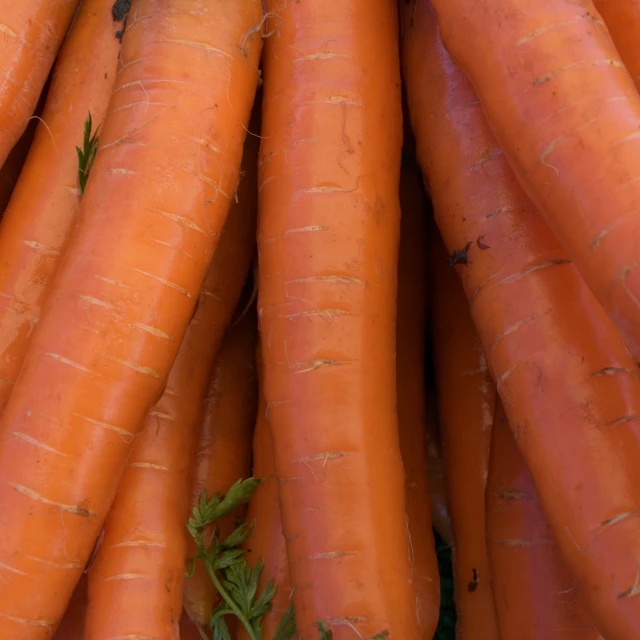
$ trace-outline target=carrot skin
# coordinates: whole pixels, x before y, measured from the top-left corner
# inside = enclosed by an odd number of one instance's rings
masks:
[[[426,233],[426,209],[420,173],[417,167],[409,166],[402,169],[400,178],[401,232],[398,268],[398,306],[396,354],[397,362],[397,407],[400,445],[405,476],[406,516],[411,545],[412,571],[419,622],[419,639],[432,640],[438,622],[440,598],[438,568],[429,505],[427,438],[427,409],[425,401],[425,345],[427,288]]]
[[[590,621],[573,578],[563,562],[543,511],[532,479],[525,462],[516,445],[501,404],[497,403],[493,428],[486,500],[487,518],[487,539],[489,548],[492,576],[501,640],[604,640]]]
[[[637,130],[640,117],[640,96],[605,26],[590,0],[559,2],[555,0],[499,0],[481,3],[474,0],[433,0],[444,43],[475,88],[493,132],[521,184],[549,225],[588,285],[617,326],[636,359],[640,361],[640,269],[636,268],[640,232],[638,167],[640,163],[640,137]]]
[[[139,0],[134,3],[122,45],[122,65],[110,103],[96,160],[81,205],[79,222],[49,296],[0,426],[0,530],[0,636],[25,640],[48,639],[62,615],[115,495],[135,434],[162,391],[193,310],[237,184],[243,142],[258,79],[262,10],[260,0],[208,4],[206,12],[198,0]]]
[[[634,640],[640,627],[640,600],[633,597],[638,572],[630,558],[640,558],[640,521],[634,516],[640,509],[640,373],[621,336],[587,287],[552,231],[524,193],[489,128],[475,92],[461,70],[454,66],[440,41],[434,16],[426,0],[417,0],[415,11],[405,17],[404,65],[419,160],[432,195],[436,220],[451,255],[459,261],[462,253],[467,261],[457,266],[490,369],[519,446],[538,489],[542,506],[566,563],[578,583],[598,630],[610,640]]]
[[[3,0],[1,30],[3,43],[0,49],[0,166],[4,164],[9,153],[25,130],[29,120],[34,111],[58,50],[78,6],[78,0]]]
[[[103,123],[115,78],[120,44],[115,35],[118,28],[112,17],[113,0],[85,0],[81,5],[69,34],[63,44],[55,64],[46,103],[24,166],[0,225],[0,251],[3,259],[0,276],[0,415],[3,410],[20,371],[34,330],[41,317],[44,301],[78,219],[80,203],[76,146],[82,148],[84,127],[87,114],[91,114],[94,128]]]
[[[395,362],[397,266],[400,216],[398,191],[402,137],[396,3],[390,0],[308,3],[266,1],[267,10],[277,15],[268,22],[274,33],[265,42],[263,116],[259,186],[258,248],[260,264],[259,309],[265,391],[273,439],[285,536],[300,640],[317,638],[317,621],[322,620],[339,640],[388,632],[390,638],[416,638],[418,631],[405,520],[404,481],[397,428]]]
[[[191,490],[191,506],[198,506],[203,490],[209,497],[218,492],[225,493],[237,479],[250,477],[251,468],[252,435],[256,417],[258,397],[255,361],[255,349],[257,337],[255,313],[248,312],[227,334],[213,368],[204,408],[204,414],[197,441],[194,475]],[[191,619],[197,624],[206,627],[219,598],[202,562],[196,562],[194,575],[184,582],[184,606]],[[235,529],[236,518],[244,516],[246,507],[242,507],[218,523],[221,540]],[[188,557],[194,557],[196,550],[195,543],[189,539]],[[235,627],[235,619],[229,620]]]
[[[452,555],[454,578],[454,595],[457,615],[456,634],[457,639],[499,640],[485,532],[485,489],[488,470],[491,433],[496,396],[496,392],[460,280],[454,270],[447,263],[447,255],[438,231],[434,230],[431,241],[432,301],[432,327],[438,401],[438,411],[447,489],[447,498],[453,533]]]

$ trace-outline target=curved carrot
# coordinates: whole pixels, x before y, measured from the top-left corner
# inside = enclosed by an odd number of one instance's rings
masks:
[[[410,537],[412,570],[419,622],[419,638],[432,640],[438,622],[440,598],[438,568],[429,505],[429,491],[427,469],[428,461],[426,435],[427,409],[425,401],[425,354],[427,262],[424,248],[426,240],[426,209],[421,178],[418,167],[402,167],[400,182],[401,224],[400,251],[398,265],[397,372],[397,407],[400,445],[405,476],[406,514],[408,531]]]
[[[198,0],[137,0],[122,44],[122,63],[101,136],[101,143],[82,202],[78,223],[2,419],[0,441],[0,638],[48,639],[61,616],[113,500],[136,433],[158,397],[178,351],[236,187],[245,132],[257,82],[262,11],[260,0],[203,4]]]
[[[405,23],[404,65],[419,159],[432,194],[436,220],[461,277],[487,359],[517,441],[539,491],[541,503],[567,565],[575,577],[601,634],[614,640],[634,640],[640,627],[640,600],[637,596],[636,558],[640,559],[640,462],[640,372],[611,321],[586,286],[549,227],[527,199],[489,129],[477,97],[462,71],[453,65],[437,35],[436,20],[426,0],[417,0]]]
[[[433,0],[446,46],[475,88],[491,127],[524,189],[547,221],[586,282],[616,324],[636,359],[640,360],[640,271],[637,267],[637,243],[640,239],[640,182],[637,175],[640,164],[640,96],[613,43],[609,33],[590,0],[565,1],[549,0],[494,0],[485,3],[474,0]]]
[[[275,470],[273,444],[270,428],[267,416],[264,395],[260,392],[258,409],[253,441],[253,477],[264,480],[250,501],[247,512],[247,521],[254,528],[246,544],[246,560],[252,568],[259,559],[263,559],[264,567],[257,593],[261,593],[268,580],[273,580],[277,590],[271,602],[271,609],[262,620],[263,638],[272,639],[279,623],[291,603],[291,586],[285,539],[283,533],[278,491],[278,483]],[[248,635],[241,625],[238,630],[238,640],[248,640]],[[258,378],[260,379],[261,356],[258,355]]]
[[[72,20],[79,0],[4,0],[0,23],[0,166],[4,163],[8,155],[26,128],[29,119],[35,109],[37,102],[66,31]]]
[[[487,490],[487,539],[489,548],[492,576],[501,640],[604,640],[590,623],[573,579],[563,562],[541,507],[538,495],[527,467],[516,445],[501,404],[498,401],[493,428]]]
[[[87,615],[87,640],[97,640],[118,637],[151,637],[157,640],[177,638],[177,626],[183,603],[183,587],[189,537],[185,524],[190,514],[192,467],[210,374],[225,331],[230,322],[248,272],[255,247],[256,187],[255,182],[257,146],[254,138],[250,137],[245,141],[245,175],[239,186],[238,204],[232,206],[200,296],[197,310],[187,330],[161,399],[147,417],[119,486],[118,494],[104,525],[104,534],[89,574],[90,604]]]
[[[1,415],[23,363],[34,329],[39,321],[47,291],[59,266],[71,234],[77,223],[80,202],[76,146],[83,148],[83,129],[89,112],[96,128],[102,124],[114,83],[120,45],[115,35],[118,28],[112,17],[113,0],[85,0],[57,58],[47,99],[30,151],[0,225],[0,253],[4,258],[0,272],[0,403]]]
[[[624,63],[639,91],[640,91],[640,49],[637,44],[640,40],[640,0],[594,0],[594,5],[602,17],[610,33],[612,39]]]
[[[256,321],[254,313],[248,314],[228,332],[214,366],[205,405],[204,416],[198,437],[195,468],[191,494],[192,507],[197,505],[204,490],[209,497],[218,492],[225,493],[236,480],[250,476],[251,466],[252,433],[255,422],[257,403],[257,389],[255,365]],[[184,607],[193,621],[202,627],[207,627],[217,598],[217,594],[202,562],[196,562],[194,576],[184,581]],[[244,513],[244,507],[218,523],[222,540],[235,529],[235,518]],[[194,542],[189,539],[189,556],[194,557],[196,549]]]
[[[52,640],[85,640],[85,627],[86,613],[88,602],[87,583],[88,581],[87,574],[83,573],[77,584],[61,622]]]
[[[265,393],[273,439],[299,640],[316,639],[318,619],[332,629],[335,640],[374,636],[386,630],[393,640],[419,637],[405,519],[404,483],[396,416],[395,311],[400,210],[398,192],[402,142],[400,82],[397,55],[397,14],[394,0],[368,0],[285,3],[267,0],[270,36],[265,43],[258,244],[260,265],[259,314],[263,348]]]
[[[457,274],[447,263],[447,255],[439,235],[436,230],[432,235],[431,250],[432,288],[432,325],[438,399],[438,410],[447,488],[447,496],[453,534],[452,554],[454,575],[454,594],[457,616],[456,637],[460,639],[499,640],[491,582],[485,531],[485,492],[496,391],[491,379],[483,349],[470,315],[469,306]]]

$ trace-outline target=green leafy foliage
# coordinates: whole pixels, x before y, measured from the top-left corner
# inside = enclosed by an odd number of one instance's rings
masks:
[[[89,112],[84,124],[83,148],[76,147],[78,162],[78,178],[81,195],[83,195],[97,150],[99,138],[98,139],[99,127],[92,133],[92,118]]]

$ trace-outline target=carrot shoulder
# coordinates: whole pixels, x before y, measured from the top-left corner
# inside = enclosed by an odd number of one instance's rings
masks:
[[[447,263],[447,255],[438,232],[434,230],[431,241],[432,299],[432,328],[438,402],[438,411],[447,489],[447,497],[453,532],[452,554],[454,577],[454,594],[457,616],[456,635],[458,639],[499,640],[485,533],[485,492],[496,391],[491,379],[486,359],[470,314],[469,307],[457,274]]]
[[[260,265],[259,310],[265,392],[273,438],[283,521],[300,640],[316,639],[318,619],[333,630],[336,640],[387,633],[395,640],[419,637],[406,529],[404,483],[396,414],[395,317],[400,212],[398,190],[402,141],[400,80],[398,64],[396,3],[391,0],[369,0],[284,3],[268,0],[266,9],[277,14],[268,22],[273,34],[265,41],[263,119],[261,148],[258,245]]]
[[[637,245],[640,240],[640,182],[637,175],[640,164],[640,97],[604,23],[589,0],[562,3],[555,0],[498,0],[490,2],[471,0],[433,0],[445,45],[475,87],[491,127],[522,186],[551,227],[586,282],[617,326],[635,357],[640,361],[640,269],[637,264]]]
[[[237,184],[243,142],[257,83],[262,9],[259,0],[204,5],[196,0],[139,0],[122,44],[122,63],[102,133],[101,144],[81,206],[79,222],[34,335],[20,377],[13,390],[0,427],[0,530],[0,636],[31,640],[48,639],[61,616],[113,500],[136,433],[161,392],[193,310]]]
[[[4,163],[9,153],[27,127],[28,120],[32,115],[58,50],[78,4],[78,0],[4,0],[0,20],[0,38],[3,42],[0,48],[0,166]]]
[[[501,640],[604,640],[590,622],[573,578],[564,564],[543,511],[532,479],[525,462],[516,445],[501,404],[497,404],[493,428],[487,490],[487,538],[489,547],[492,576]]]
[[[519,446],[539,492],[541,504],[569,569],[573,574],[602,635],[617,640],[634,640],[640,625],[640,601],[637,597],[637,559],[640,555],[640,469],[640,371],[613,324],[588,289],[551,230],[526,197],[487,124],[475,92],[462,71],[453,65],[440,41],[434,16],[426,0],[418,0],[405,26],[404,68],[420,162],[431,192],[437,222],[462,281],[489,366]]]
[[[34,329],[40,319],[46,294],[58,268],[72,232],[78,220],[80,201],[76,147],[83,148],[83,132],[87,115],[91,114],[94,130],[102,125],[114,84],[120,44],[115,35],[118,28],[112,17],[113,0],[85,0],[81,5],[75,20],[56,61],[46,103],[24,166],[0,225],[0,253],[3,257],[0,273],[0,406],[1,415],[23,363]]]

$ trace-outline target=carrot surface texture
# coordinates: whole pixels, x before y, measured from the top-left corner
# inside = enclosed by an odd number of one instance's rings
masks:
[[[238,190],[238,203],[232,205],[199,299],[197,310],[187,330],[171,372],[162,398],[148,415],[136,442],[119,486],[118,495],[107,517],[95,560],[90,567],[89,580],[90,605],[87,616],[86,640],[104,640],[116,637],[151,637],[157,640],[177,640],[179,620],[183,604],[183,587],[189,537],[186,525],[191,505],[191,487],[193,463],[212,366],[240,295],[255,248],[256,189],[255,184],[257,146],[254,137],[246,139],[243,166],[247,168]]]
[[[33,113],[59,47],[72,20],[79,0],[4,0],[0,21],[0,166],[4,163],[9,153],[24,131]]]
[[[40,319],[46,294],[59,266],[71,235],[78,221],[81,194],[78,177],[79,165],[76,146],[84,150],[83,131],[89,115],[95,132],[103,122],[115,80],[120,44],[115,35],[118,28],[112,17],[113,0],[85,0],[80,7],[77,16],[56,60],[46,103],[30,151],[0,225],[0,254],[3,258],[0,274],[0,407],[3,411],[22,365],[35,328]]]
[[[216,493],[226,493],[236,480],[249,477],[251,468],[252,435],[257,409],[257,382],[255,366],[255,348],[257,335],[255,311],[249,312],[227,334],[215,363],[205,403],[205,412],[198,437],[194,475],[191,494],[192,507],[197,507],[204,491],[209,498]],[[184,606],[191,619],[201,628],[207,628],[212,613],[220,599],[203,563],[196,562],[194,575],[186,580],[184,590]],[[218,523],[222,541],[236,528],[236,518],[244,515],[246,509],[243,505]],[[196,550],[194,542],[189,540],[189,557],[194,557]]]
[[[640,623],[640,605],[636,559],[640,560],[640,521],[635,515],[640,509],[640,372],[611,321],[588,289],[553,233],[523,192],[489,129],[476,95],[462,71],[453,65],[439,38],[434,14],[426,0],[418,0],[405,15],[404,68],[419,160],[432,195],[436,220],[462,281],[487,359],[510,424],[539,492],[541,503],[569,570],[573,573],[598,629],[609,640],[635,640]]]
[[[493,596],[485,531],[485,490],[488,471],[490,442],[496,394],[483,350],[470,314],[469,306],[457,274],[447,263],[446,251],[438,232],[434,228],[431,239],[432,334],[438,396],[438,412],[447,487],[447,496],[453,534],[452,554],[454,577],[454,596],[457,616],[456,637],[460,640],[499,640]]]
[[[640,48],[638,44],[640,40],[640,0],[594,0],[595,7],[603,18],[622,60],[630,74],[636,86],[640,91]]]
[[[259,0],[203,3],[197,0],[138,0],[132,8],[122,47],[120,68],[87,189],[82,200],[79,221],[0,425],[0,578],[0,638],[28,640],[49,639],[61,617],[114,497],[135,436],[150,408],[160,396],[196,302],[237,184],[243,142],[258,79],[262,10]]]
[[[589,620],[573,578],[564,564],[543,511],[532,479],[525,462],[516,445],[501,404],[497,404],[493,428],[486,501],[487,517],[487,539],[489,547],[492,576],[501,640],[604,640]]]
[[[401,234],[398,268],[397,369],[397,405],[400,445],[405,476],[406,516],[410,540],[412,571],[419,625],[419,639],[432,640],[438,621],[440,597],[438,568],[429,506],[430,502],[427,467],[427,409],[425,399],[425,347],[427,287],[427,261],[424,249],[427,228],[426,203],[418,166],[402,167],[400,182]]]
[[[640,271],[637,267],[637,244],[640,240],[640,182],[637,175],[640,164],[640,97],[606,27],[590,0],[565,1],[549,0],[499,0],[485,3],[474,0],[434,0],[444,43],[476,89],[492,129],[525,191],[550,225],[576,267],[622,333],[635,358],[640,361]]]
[[[267,0],[269,38],[265,40],[262,138],[259,171],[259,316],[263,353],[264,387],[272,433],[299,640],[317,638],[318,620],[332,630],[335,640],[369,637],[385,632],[397,640],[419,637],[405,516],[404,481],[396,416],[395,311],[400,212],[398,189],[401,157],[402,129],[396,5],[392,0],[369,0],[283,3]]]

